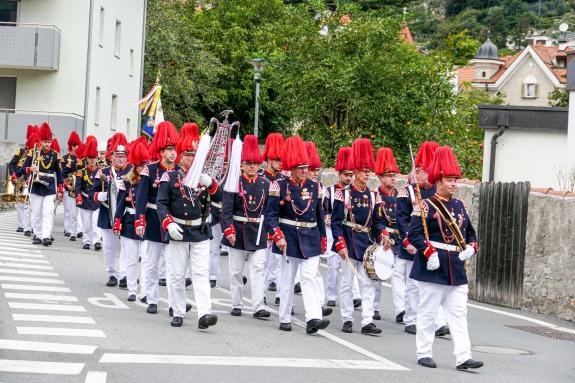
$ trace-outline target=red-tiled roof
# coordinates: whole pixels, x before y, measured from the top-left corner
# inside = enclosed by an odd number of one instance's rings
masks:
[[[463,85],[466,82],[472,82],[474,77],[474,69],[471,65],[467,67],[462,67],[457,69],[457,73],[458,85],[459,86]]]
[[[537,45],[532,47],[534,50],[561,83],[566,83],[566,68],[555,68],[552,61],[554,57],[566,57],[566,53],[572,50],[570,47],[562,51],[560,51],[558,46],[543,46]]]

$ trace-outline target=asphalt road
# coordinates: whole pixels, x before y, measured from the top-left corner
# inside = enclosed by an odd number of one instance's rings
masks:
[[[425,382],[575,382],[575,324],[540,315],[470,302],[468,313],[469,328],[475,358],[485,361],[485,366],[473,372],[456,372],[450,337],[436,338],[433,354],[439,368],[432,370],[417,366],[415,354],[415,336],[403,333],[403,326],[394,323],[390,286],[384,283],[382,311],[383,319],[376,324],[384,330],[382,336],[372,337],[359,334],[360,311],[356,311],[354,334],[343,334],[337,308],[329,318],[332,322],[327,330],[312,336],[305,334],[302,299],[296,295],[294,330],[290,333],[279,331],[275,305],[271,304],[272,318],[267,321],[253,319],[247,303],[240,318],[229,315],[230,308],[227,257],[222,257],[222,275],[216,288],[212,289],[213,307],[219,318],[218,324],[206,331],[198,330],[196,312],[189,312],[182,328],[172,328],[168,317],[165,286],[161,288],[162,300],[159,314],[146,314],[144,304],[126,302],[127,290],[105,287],[106,278],[102,252],[81,250],[81,242],[71,242],[62,235],[62,211],[56,217],[54,230],[56,239],[52,247],[33,246],[28,238],[16,233],[15,212],[0,214],[0,383],[49,382],[252,382],[256,381],[287,382],[368,382],[372,381]],[[509,326],[531,326],[572,340],[562,340],[534,334]],[[190,286],[187,297],[193,305],[193,290]],[[268,301],[273,302],[273,293],[268,293]]]

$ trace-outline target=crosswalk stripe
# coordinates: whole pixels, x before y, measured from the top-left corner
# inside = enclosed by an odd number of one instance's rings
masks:
[[[13,320],[18,321],[42,322],[65,323],[76,323],[91,324],[95,324],[94,319],[90,317],[72,316],[46,315],[26,314],[12,314]]]
[[[21,262],[35,264],[48,264],[50,263],[46,260],[36,259],[20,258],[16,257],[17,256],[19,256],[19,254],[14,254],[15,256],[13,257],[4,256],[0,256],[0,261],[8,261]]]
[[[1,242],[3,246],[1,247],[4,249],[8,249],[20,251],[25,251],[23,250],[29,249],[33,250],[34,249],[38,250],[39,249],[39,245],[28,244],[18,243],[20,242],[8,241],[2,240]]]
[[[68,293],[72,291],[67,287],[47,286],[23,285],[21,284],[0,284],[3,289],[10,290],[26,290],[31,291],[54,292],[61,292]]]
[[[0,371],[4,372],[23,373],[48,374],[67,375],[76,375],[80,374],[84,367],[85,363],[48,362],[31,360],[16,360],[0,359]]]
[[[26,341],[18,340],[0,339],[0,349],[9,350],[29,351],[46,352],[58,353],[77,354],[85,354],[90,355],[94,353],[98,346],[89,345],[71,344],[47,342]]]
[[[65,311],[82,312],[86,312],[86,310],[83,306],[73,305],[66,305],[48,304],[28,303],[12,302],[8,302],[9,308],[20,309],[42,310]]]
[[[21,257],[34,258],[44,258],[44,255],[40,253],[42,252],[30,250],[25,253],[15,252],[14,251],[0,250],[0,255],[14,256],[17,255]]]
[[[45,265],[35,265],[18,263],[10,262],[0,262],[0,267],[7,267],[24,268],[28,269],[47,270],[53,270],[55,269],[51,266]]]
[[[66,283],[62,280],[45,278],[30,278],[26,277],[8,276],[0,275],[0,281],[19,282],[43,283],[50,284],[58,284],[62,285]]]
[[[52,272],[45,272],[26,270],[22,270],[6,269],[2,268],[1,270],[0,268],[0,273],[16,274],[25,275],[49,276],[53,276],[55,277],[59,276],[58,273]]]
[[[105,371],[88,371],[86,376],[85,383],[105,383],[107,378],[107,372]]]
[[[17,327],[16,329],[18,334],[23,335],[38,335],[61,336],[91,337],[105,338],[106,337],[103,331],[99,330],[91,329],[65,328],[43,327]]]
[[[48,294],[37,294],[19,293],[15,293],[5,292],[4,295],[6,298],[15,299],[39,300],[53,301],[72,302],[78,302],[77,298],[73,296],[62,295]]]

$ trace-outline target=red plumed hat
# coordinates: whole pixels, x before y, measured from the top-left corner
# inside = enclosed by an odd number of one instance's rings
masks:
[[[54,137],[52,140],[51,148],[58,153],[62,152],[58,141],[57,138]]]
[[[188,135],[180,139],[176,148],[179,156],[180,155],[184,153],[187,154],[195,154],[197,150],[198,143],[194,140],[192,136]]]
[[[179,136],[177,130],[173,124],[169,121],[162,121],[157,127],[150,149],[153,154],[159,154],[160,150],[164,149],[170,146],[177,146],[179,140]]]
[[[39,139],[42,141],[48,140],[52,140],[52,132],[49,125],[45,122],[43,124],[42,122],[39,132]]]
[[[26,139],[28,139],[32,136],[31,135],[36,133],[35,128],[34,126],[30,125],[28,125],[27,128]]]
[[[40,145],[40,141],[37,134],[33,132],[28,138],[26,142],[26,148],[30,150],[31,149],[33,149],[35,145]]]
[[[193,122],[191,123],[184,123],[180,131],[180,136],[183,137],[190,135],[195,138],[199,141],[199,128],[197,124]]]
[[[83,157],[88,158],[98,158],[97,141],[95,137],[86,142],[83,153]]]
[[[390,173],[395,174],[400,173],[394,157],[392,149],[383,147],[379,149],[376,156],[375,173],[378,175],[382,175]]]
[[[119,153],[123,153],[127,154],[128,152],[128,142],[126,136],[122,133],[117,133],[112,136],[111,148],[110,146],[109,150],[111,154]]]
[[[68,150],[71,151],[73,146],[77,145],[80,146],[82,142],[77,132],[73,130],[68,139]]]
[[[149,144],[146,136],[143,135],[139,137],[134,141],[132,143],[133,146],[136,142],[138,142],[142,143],[147,149],[149,146]]]
[[[283,148],[285,140],[282,134],[278,133],[270,133],[267,138],[262,156],[264,160],[275,159],[281,159],[283,156]]]
[[[300,136],[293,136],[285,140],[283,147],[282,168],[286,170],[290,170],[296,167],[303,166],[309,166],[309,160],[306,149],[305,144],[303,140]],[[273,158],[270,154],[267,158]]]
[[[242,147],[241,162],[254,162],[260,164],[262,163],[262,159],[258,143],[258,139],[255,135],[249,134],[244,137],[243,145]]]
[[[90,135],[86,137],[86,143],[81,145],[78,150],[77,152],[77,156],[80,158],[84,158],[86,157],[85,153],[89,143],[92,141],[95,141],[96,143],[96,150],[97,148],[97,140],[95,136],[91,135]]]
[[[431,164],[428,169],[429,176],[428,177],[429,182],[433,184],[438,181],[443,177],[454,177],[461,178],[461,171],[457,161],[457,158],[449,146],[441,146],[436,149],[433,162]]]
[[[337,154],[335,170],[339,172],[351,171],[353,167],[351,160],[352,155],[352,151],[351,147],[343,147],[339,149]]]
[[[373,152],[371,143],[368,139],[364,138],[359,138],[354,140],[352,144],[352,160],[353,170],[358,170],[367,169],[374,170],[374,163]]]
[[[306,149],[308,155],[309,163],[309,168],[313,170],[316,170],[321,168],[321,161],[318,152],[317,148],[314,142],[310,141],[306,141],[305,143]]]
[[[128,162],[134,166],[138,166],[150,160],[150,154],[146,144],[144,144],[140,139],[136,139],[138,140],[133,141],[130,147],[128,158]]]
[[[418,150],[415,160],[415,167],[420,169],[426,170],[430,167],[433,161],[435,150],[440,146],[437,142],[431,141],[426,141],[421,144]]]

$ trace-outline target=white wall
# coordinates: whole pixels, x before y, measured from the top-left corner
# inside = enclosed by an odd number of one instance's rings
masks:
[[[504,134],[498,138],[496,153],[496,162],[494,176],[494,181],[509,182],[530,181],[533,188],[544,188],[551,187],[559,191],[558,173],[563,166],[567,152],[567,131],[559,132],[543,132],[519,130],[506,130]],[[489,174],[490,152],[491,139],[496,130],[489,129],[485,131],[483,165],[483,181],[488,181]]]
[[[92,43],[92,59],[90,72],[88,109],[87,120],[87,134],[93,134],[100,140],[105,140],[115,132],[123,132],[130,140],[137,137],[139,133],[138,119],[139,111],[137,106],[131,104],[141,97],[140,80],[140,67],[142,54],[141,50],[143,36],[142,31],[145,0],[94,0]],[[119,58],[114,55],[116,20],[121,21],[121,37]],[[116,131],[111,131],[111,120],[112,98],[113,94],[117,95],[117,110]],[[99,124],[96,125],[96,88],[100,86],[100,99]],[[104,24],[102,45],[100,45],[100,7],[104,7]],[[130,49],[134,49],[133,70],[130,69]],[[127,131],[127,118],[131,119],[131,131]]]

